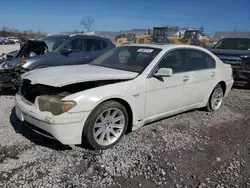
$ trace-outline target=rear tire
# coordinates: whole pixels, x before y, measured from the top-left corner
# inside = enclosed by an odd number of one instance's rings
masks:
[[[128,125],[128,114],[124,106],[118,102],[114,101],[106,101],[97,106],[91,113],[87,119],[84,126],[83,133],[83,144],[87,143],[90,148],[99,150],[102,149],[107,149],[112,147],[118,143],[126,132]]]
[[[210,112],[211,112],[215,111],[219,109],[223,101],[224,95],[223,89],[222,88],[220,84],[218,84],[214,89],[211,94],[209,98],[208,102],[206,106],[206,110]]]

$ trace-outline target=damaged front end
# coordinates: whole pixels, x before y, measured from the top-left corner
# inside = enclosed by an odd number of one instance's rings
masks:
[[[9,88],[14,91],[15,90],[16,90],[19,84],[20,80],[20,76],[23,72],[20,66],[20,62],[22,58],[26,58],[38,55],[41,55],[45,53],[48,48],[44,41],[32,40],[28,40],[22,47],[19,51],[14,51],[10,53],[12,54],[5,54],[6,58],[2,59],[0,63],[0,91],[2,91],[4,87],[5,88]]]
[[[40,111],[47,111],[53,114],[54,115],[59,115],[69,110],[75,106],[76,105],[74,101],[62,101],[61,99],[65,98],[65,97],[70,95],[76,93],[89,89],[106,85],[126,81],[128,80],[112,80],[92,81],[72,84],[60,87],[55,87],[46,85],[38,84],[31,84],[31,81],[27,79],[23,79],[21,83],[21,87],[19,89],[18,93],[21,97],[22,95],[22,100],[28,104],[33,105],[31,104],[36,104]]]

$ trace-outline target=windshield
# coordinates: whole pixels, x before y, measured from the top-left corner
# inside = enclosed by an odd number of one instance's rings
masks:
[[[51,52],[57,49],[62,43],[68,39],[68,36],[59,36],[61,37],[57,36],[56,37],[54,36],[48,36],[50,37],[46,37],[41,40],[44,41],[46,44],[48,48],[48,52]]]
[[[139,73],[141,73],[159,53],[162,50],[158,48],[145,47],[139,46],[121,46],[112,49],[109,51],[105,53],[90,63],[92,65],[101,66],[111,68],[128,71]]]
[[[233,38],[229,38],[227,39],[223,39],[218,42],[215,46],[214,48],[219,49],[226,49],[243,50],[250,50],[250,39],[239,38],[237,39]]]

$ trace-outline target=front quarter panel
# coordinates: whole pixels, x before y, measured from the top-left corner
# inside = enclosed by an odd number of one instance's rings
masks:
[[[23,60],[23,61],[27,61],[27,63],[23,65],[23,68],[30,70],[32,70],[36,68],[37,67],[46,65],[47,66],[53,66],[60,65],[62,61],[63,63],[64,58],[61,57],[63,56],[56,54],[54,54],[50,53],[52,54],[47,54],[39,55],[32,57],[24,59]]]
[[[135,79],[123,82],[107,85],[102,86],[87,90],[73,94],[64,98],[63,100],[73,100],[78,104],[68,112],[70,113],[74,113],[78,112],[91,111],[98,105],[103,102],[107,100],[116,99],[121,99],[127,102],[130,106],[132,110],[133,116],[133,122],[137,121],[144,118],[145,101],[146,97],[146,91],[145,78],[140,76]]]

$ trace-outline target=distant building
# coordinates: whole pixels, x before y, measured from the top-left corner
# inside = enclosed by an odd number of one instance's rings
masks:
[[[217,31],[219,32],[215,32],[214,40],[217,41],[223,38],[231,37],[246,38],[250,38],[250,32],[238,31]]]

